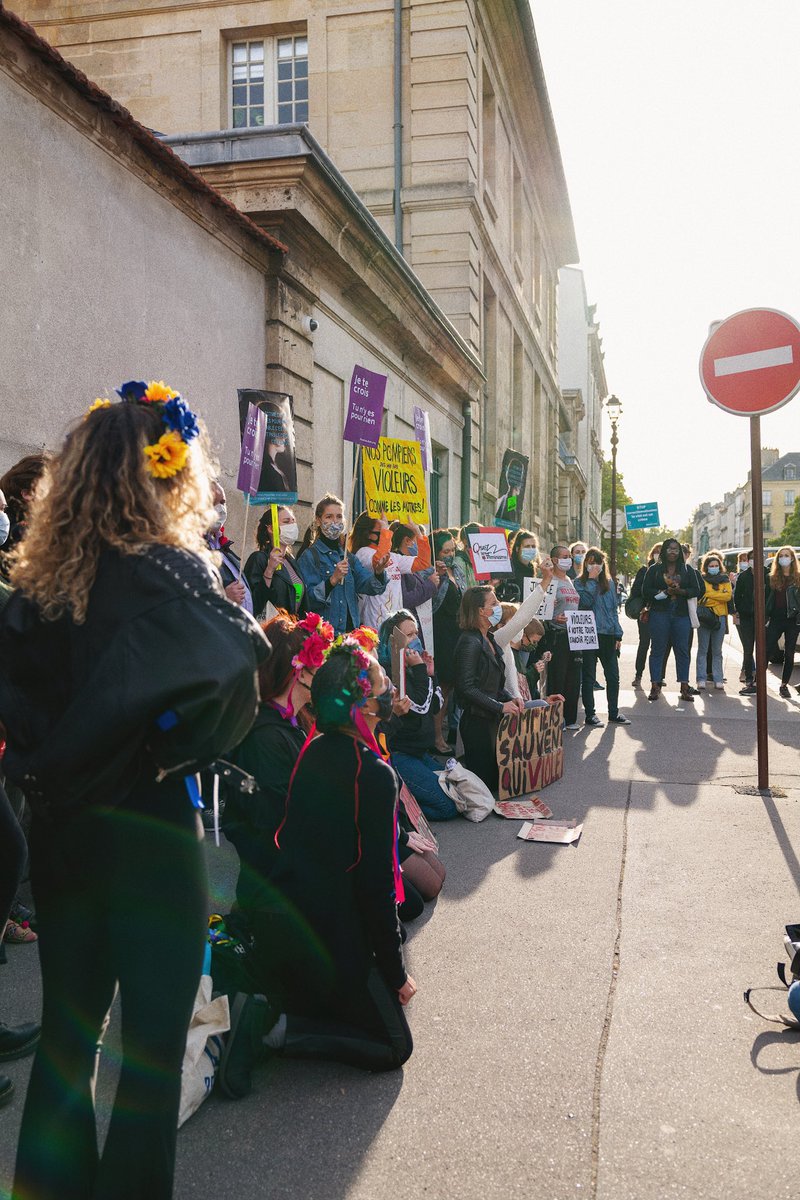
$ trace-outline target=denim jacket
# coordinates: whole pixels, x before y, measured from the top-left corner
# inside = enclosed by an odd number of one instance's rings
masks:
[[[580,598],[580,608],[586,610],[593,610],[595,614],[595,620],[598,635],[611,635],[617,640],[621,640],[623,633],[619,620],[616,593],[611,585],[605,593],[599,591],[597,580],[589,579],[584,581],[580,576],[573,581]]]
[[[307,609],[318,613],[332,624],[337,635],[361,624],[357,599],[357,595],[377,595],[385,590],[387,581],[386,574],[376,575],[371,568],[363,565],[354,554],[343,551],[340,547],[332,548],[323,539],[318,539],[297,559],[296,568],[306,587]],[[342,582],[329,589],[326,584],[337,564],[346,554],[349,564],[349,571]]]

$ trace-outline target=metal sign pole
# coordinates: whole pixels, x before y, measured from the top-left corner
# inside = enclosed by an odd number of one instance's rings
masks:
[[[753,550],[754,621],[755,625],[757,747],[759,790],[769,790],[768,735],[767,711],[765,607],[762,498],[760,415],[750,417],[752,514]]]

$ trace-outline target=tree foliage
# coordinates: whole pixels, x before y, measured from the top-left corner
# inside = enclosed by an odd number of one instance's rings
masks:
[[[780,537],[781,543],[785,545],[800,545],[800,495],[795,501],[793,510],[785,525]]]

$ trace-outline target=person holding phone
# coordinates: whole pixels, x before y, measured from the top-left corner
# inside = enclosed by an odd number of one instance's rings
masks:
[[[431,567],[430,547],[422,530],[415,525],[406,527],[407,536],[401,541],[390,527],[385,515],[375,518],[365,511],[358,516],[348,539],[348,550],[366,570],[372,569],[376,560],[384,563],[385,589],[377,594],[361,594],[358,599],[361,624],[366,625],[378,632],[386,619],[393,613],[404,607],[403,577]]]
[[[609,723],[616,725],[629,725],[631,720],[619,712],[619,654],[623,633],[619,620],[615,590],[608,572],[606,556],[600,548],[590,547],[585,554],[580,574],[576,577],[575,586],[580,598],[580,608],[594,612],[598,641],[598,650],[583,650],[582,681],[582,696],[585,713],[585,724],[590,727],[600,727],[603,723],[595,714],[595,684],[597,659],[602,662],[606,683]]]
[[[651,643],[650,665],[651,687],[648,699],[653,702],[660,697],[667,646],[670,641],[674,649],[681,699],[685,702],[694,703],[694,693],[689,683],[689,637],[691,627],[687,601],[702,595],[704,585],[699,575],[687,563],[680,543],[674,538],[667,538],[662,544],[657,561],[647,569],[642,585],[642,595],[650,609]]]
[[[292,548],[299,538],[299,530],[294,511],[288,507],[278,507],[279,545],[273,546],[272,506],[264,511],[257,527],[256,538],[258,550],[249,556],[244,566],[244,576],[251,590],[254,612],[258,619],[262,619],[268,602],[277,610],[283,610],[292,615],[302,615],[305,610],[305,587],[298,571]]]

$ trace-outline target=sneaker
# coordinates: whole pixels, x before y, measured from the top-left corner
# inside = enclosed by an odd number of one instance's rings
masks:
[[[786,698],[790,698],[790,694],[789,687],[785,684],[781,684],[779,688],[779,693],[782,697]]]
[[[217,1074],[221,1089],[229,1098],[238,1099],[250,1093],[252,1086],[252,1070],[264,1053],[263,1036],[275,1021],[270,1019],[271,1008],[265,996],[236,993],[231,1010],[231,1027],[226,1039]]]
[[[609,723],[619,725],[630,725],[631,721],[624,714],[619,714],[613,717],[609,717]]]
[[[693,688],[689,685],[688,690],[689,694],[694,695],[700,695],[700,690]]]
[[[721,683],[716,683],[714,686],[716,690],[724,690],[724,682],[719,682]]]
[[[631,686],[635,689],[641,687],[642,675],[638,673],[634,678]]]
[[[564,730],[573,731],[579,729],[579,726],[577,722],[572,723],[563,725]]]
[[[14,1027],[10,1027],[0,1024],[0,1061],[8,1061],[24,1057],[34,1051],[40,1039],[41,1025],[30,1022]]]
[[[596,690],[603,691],[605,686],[597,681],[596,680],[593,686],[595,691]]]
[[[747,683],[745,687],[739,691],[739,695],[755,695],[757,692],[757,687],[752,683]]]
[[[596,727],[603,727],[604,723],[595,714],[590,717],[587,717],[584,723],[585,726]]]

